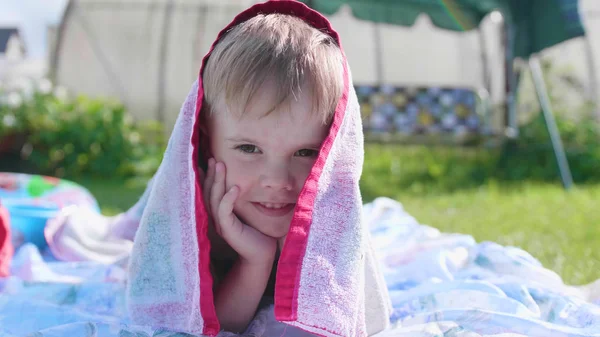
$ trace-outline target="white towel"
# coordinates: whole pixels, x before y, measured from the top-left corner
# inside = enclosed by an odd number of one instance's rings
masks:
[[[361,117],[348,66],[344,59],[344,92],[338,104],[329,134],[323,144],[318,158],[298,199],[294,216],[280,258],[276,277],[274,315],[277,320],[318,335],[351,337],[371,335],[386,328],[391,309],[386,287],[379,273],[369,242],[368,230],[362,220],[362,202],[359,186],[364,156]],[[209,255],[210,243],[207,237],[207,216],[198,179],[198,153],[200,148],[199,125],[203,93],[202,80],[199,75],[182,107],[162,163],[154,179],[135,239],[131,260],[127,297],[130,314],[136,324],[164,327],[176,331],[214,336],[221,330],[214,307]],[[339,43],[339,37],[325,17],[297,1],[270,1],[252,7],[239,15],[221,32],[220,37],[231,27],[258,14],[279,13],[294,15],[332,36]],[[204,66],[210,51],[203,61]]]

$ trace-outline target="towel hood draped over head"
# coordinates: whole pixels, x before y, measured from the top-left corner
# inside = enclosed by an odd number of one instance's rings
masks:
[[[374,334],[388,326],[390,303],[385,285],[379,273],[369,242],[369,232],[362,223],[362,202],[359,185],[364,156],[361,118],[347,63],[344,56],[344,92],[337,106],[332,124],[316,161],[299,196],[290,229],[279,259],[275,290],[275,316],[277,320],[323,336],[364,336]],[[203,60],[199,75],[182,107],[160,167],[144,200],[146,204],[136,234],[130,262],[127,295],[128,309],[134,323],[166,328],[175,331],[215,336],[220,330],[213,299],[213,280],[209,269],[210,245],[207,235],[208,218],[199,181],[199,152],[201,145],[199,116],[204,94],[201,75],[210,53]],[[256,5],[241,13],[218,35],[217,42],[232,27],[258,14],[280,13],[297,16],[314,27],[330,35],[339,43],[339,37],[326,18],[299,2],[278,0]]]

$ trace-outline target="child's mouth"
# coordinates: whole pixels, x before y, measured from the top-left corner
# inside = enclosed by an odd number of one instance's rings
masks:
[[[253,205],[262,213],[268,216],[275,216],[273,217],[283,216],[287,214],[294,209],[295,205],[294,203],[268,203],[252,202]]]

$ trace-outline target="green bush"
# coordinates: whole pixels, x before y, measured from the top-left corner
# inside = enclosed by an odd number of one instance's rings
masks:
[[[408,146],[389,144],[367,144],[365,150],[365,162],[361,184],[362,190],[367,199],[397,191],[403,194],[429,195],[479,187],[513,182],[519,184],[525,181],[551,182],[560,183],[560,177],[556,160],[544,121],[541,115],[522,127],[520,137],[514,142],[508,142],[498,148],[476,147],[468,148],[446,147]],[[599,182],[600,178],[600,132],[596,122],[590,119],[571,120],[559,116],[557,122],[565,147],[574,181],[578,183]]]
[[[496,163],[498,156],[498,150],[489,150],[478,148],[411,146],[392,144],[365,144],[365,160],[361,182],[361,190],[366,201],[383,195],[395,198],[401,195],[434,195],[469,188],[475,188],[484,184],[493,178]]]
[[[547,87],[555,118],[575,182],[600,181],[600,128],[594,112],[595,106],[584,93],[584,85],[573,73],[573,69],[567,65],[559,65],[548,59],[543,59],[542,66]],[[520,136],[513,142],[507,142],[504,147],[502,155],[499,159],[496,176],[504,180],[518,180],[529,179],[547,181],[554,181],[559,180],[559,171],[548,130],[539,105],[530,74],[526,72],[523,77],[519,94],[521,123]]]
[[[135,123],[120,103],[106,99],[93,99],[83,96],[69,98],[55,91],[45,91],[36,90],[30,93],[15,91],[0,94],[0,132],[0,139],[16,134],[24,135],[25,143],[22,147],[21,157],[33,165],[38,172],[60,177],[94,176],[103,177],[125,177],[152,174],[158,166],[165,145],[162,127],[156,122]]]
[[[522,127],[520,137],[513,143],[507,143],[498,164],[497,176],[505,180],[521,180],[525,179],[547,181],[558,180],[559,172],[555,155],[543,116],[539,114],[534,120]],[[600,129],[597,122],[591,118],[583,118],[578,120],[568,119],[557,113],[556,120],[574,181],[579,182],[600,181]]]

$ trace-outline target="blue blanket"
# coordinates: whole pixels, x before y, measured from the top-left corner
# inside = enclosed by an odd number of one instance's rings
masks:
[[[404,211],[401,204],[386,198],[379,198],[363,207],[393,302],[392,326],[377,336],[384,337],[405,336],[600,336],[600,282],[580,287],[566,286],[557,274],[545,268],[527,252],[513,247],[505,247],[490,242],[478,243],[469,235],[440,233],[437,229],[423,225]],[[43,337],[56,336],[174,336],[181,335],[159,329],[131,325],[126,314],[124,292],[126,282],[124,264],[106,265],[94,263],[68,263],[56,261],[46,253],[40,253],[34,245],[25,245],[17,252],[13,265],[14,276],[0,281],[0,337],[30,335]]]

